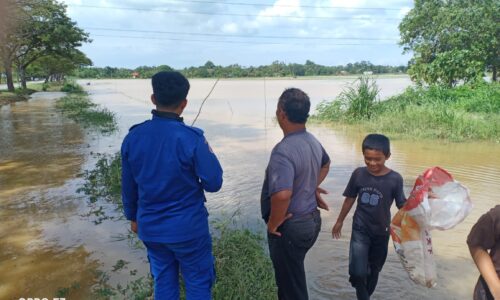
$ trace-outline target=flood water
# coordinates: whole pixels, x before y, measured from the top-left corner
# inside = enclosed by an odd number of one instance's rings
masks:
[[[78,174],[93,167],[96,158],[91,153],[114,153],[119,150],[121,142],[129,127],[150,117],[151,104],[149,100],[151,89],[149,80],[95,80],[82,82],[94,101],[116,113],[120,130],[116,134],[105,136],[84,130],[55,111],[51,94],[0,108],[0,225],[3,229],[0,233],[0,299],[15,299],[21,297],[52,297],[62,288],[71,288],[70,299],[87,299],[97,270],[108,272],[111,284],[124,283],[148,272],[144,250],[133,250],[125,241],[117,241],[116,236],[127,232],[128,224],[120,221],[107,221],[95,226],[85,214],[89,210],[85,197],[75,192],[82,182]],[[224,184],[221,192],[207,195],[207,205],[212,219],[238,211],[238,223],[262,232],[265,227],[260,219],[259,196],[265,168],[272,148],[282,137],[282,133],[273,118],[278,97],[285,87],[299,87],[310,95],[313,107],[321,101],[335,97],[351,79],[297,80],[254,79],[250,80],[221,80],[204,106],[195,126],[201,127],[224,168]],[[392,140],[392,154],[388,164],[403,175],[407,194],[413,185],[415,178],[427,168],[436,165],[445,168],[470,189],[474,207],[469,217],[455,228],[444,232],[434,231],[433,237],[439,284],[433,289],[415,286],[408,278],[392,248],[392,244],[373,299],[470,299],[478,273],[470,257],[465,241],[468,232],[479,216],[500,202],[500,145],[492,143],[446,143],[434,141]],[[341,240],[333,240],[330,233],[343,201],[341,194],[353,169],[363,164],[359,143],[366,133],[358,129],[309,124],[308,128],[322,143],[332,159],[331,171],[322,186],[330,192],[326,197],[331,211],[322,211],[323,226],[318,240],[305,259],[310,299],[355,299],[355,294],[348,281],[348,248],[353,210],[347,218]],[[188,106],[184,115],[186,123],[190,124],[215,80],[192,80]],[[411,83],[407,77],[378,78],[382,98],[399,93]],[[113,265],[120,259],[127,261],[126,268],[113,272]],[[137,275],[129,274],[136,269]]]

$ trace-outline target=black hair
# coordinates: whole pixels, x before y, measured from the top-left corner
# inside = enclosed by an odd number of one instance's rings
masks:
[[[178,106],[182,101],[186,99],[190,86],[189,81],[181,73],[173,71],[164,71],[156,73],[152,78],[153,93],[157,102],[161,106],[166,107],[170,107],[174,108]]]
[[[365,138],[362,143],[362,150],[363,152],[368,149],[369,150],[376,150],[381,151],[387,158],[390,154],[390,142],[389,138],[384,135],[380,134],[370,134],[365,137]]]
[[[286,113],[288,120],[294,123],[305,124],[309,116],[310,105],[310,101],[309,97],[306,93],[299,89],[295,88],[287,88],[282,94],[279,99],[278,104],[282,110]]]

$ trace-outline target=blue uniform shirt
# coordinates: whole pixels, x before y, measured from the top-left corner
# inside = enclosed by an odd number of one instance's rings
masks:
[[[185,125],[178,115],[171,113],[159,112],[154,110],[152,119],[132,127],[122,143],[122,198],[125,215],[128,220],[137,221],[139,238],[144,241],[170,243],[181,242],[194,239],[208,233],[208,213],[204,204],[205,200],[204,191],[215,192],[221,188],[222,182],[222,169],[218,160],[206,141],[202,130]]]

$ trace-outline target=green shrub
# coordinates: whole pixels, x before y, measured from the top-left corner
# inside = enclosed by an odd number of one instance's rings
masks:
[[[324,120],[337,121],[342,120],[350,122],[365,119],[370,119],[372,115],[374,104],[375,106],[379,90],[374,80],[367,77],[360,76],[352,86],[348,86],[345,90],[342,91],[338,98],[333,101],[329,102],[322,101],[317,108],[318,113],[317,118]]]
[[[84,93],[84,92],[83,88],[74,81],[72,80],[66,80],[64,84],[61,89],[62,92],[73,93]]]

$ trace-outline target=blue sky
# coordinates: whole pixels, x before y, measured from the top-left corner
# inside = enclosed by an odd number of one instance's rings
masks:
[[[320,1],[282,0],[273,1],[257,0],[174,0],[152,1],[126,0],[66,0],[62,2],[68,5],[68,14],[81,28],[90,33],[93,42],[83,46],[81,50],[91,58],[95,66],[135,67],[145,65],[167,65],[177,68],[202,65],[209,60],[218,65],[238,64],[244,66],[269,64],[276,60],[288,63],[303,63],[308,59],[316,63],[326,65],[340,65],[366,60],[375,64],[406,65],[410,55],[402,53],[402,49],[398,44],[399,36],[398,25],[401,19],[413,6],[413,1],[403,0],[324,0]]]

